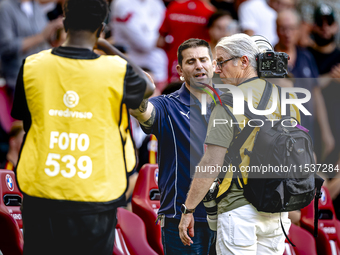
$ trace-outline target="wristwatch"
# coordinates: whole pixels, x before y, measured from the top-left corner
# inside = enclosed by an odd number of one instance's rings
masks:
[[[181,207],[181,212],[184,214],[194,213],[195,211],[195,209],[189,209],[184,205],[186,204],[182,204]]]

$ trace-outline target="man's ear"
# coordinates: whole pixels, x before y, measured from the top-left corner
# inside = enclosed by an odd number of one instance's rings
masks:
[[[239,59],[241,59],[241,67],[242,69],[246,69],[249,65],[249,60],[247,56],[243,56]]]
[[[63,18],[63,23],[66,34],[68,30],[68,24],[66,23],[68,23],[66,19],[67,18]]]
[[[176,67],[177,73],[178,71],[179,76],[183,76],[183,72],[182,67],[178,64]]]
[[[96,37],[99,38],[102,32],[103,32],[106,25],[104,22],[103,22],[99,28],[98,28],[97,32]]]
[[[214,73],[216,70],[217,63],[216,60],[213,60],[212,63]]]

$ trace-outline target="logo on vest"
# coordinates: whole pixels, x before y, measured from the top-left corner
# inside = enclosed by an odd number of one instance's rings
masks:
[[[63,101],[67,108],[66,110],[62,110],[52,109],[49,110],[49,115],[52,116],[66,117],[66,118],[70,117],[71,118],[76,118],[91,119],[94,115],[90,112],[85,112],[73,111],[68,108],[73,108],[78,105],[79,101],[79,96],[76,92],[72,91],[68,91],[64,94],[63,99]]]
[[[63,99],[64,103],[67,107],[72,108],[78,105],[79,101],[79,97],[77,93],[73,91],[68,91],[64,94]]]

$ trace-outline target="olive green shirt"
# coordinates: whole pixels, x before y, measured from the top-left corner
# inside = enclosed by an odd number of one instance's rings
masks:
[[[236,124],[231,126],[232,120],[231,116],[227,112],[221,105],[217,104],[211,114],[208,126],[206,139],[205,144],[217,145],[226,148],[228,148],[237,130]],[[218,214],[220,214],[240,207],[249,203],[246,199],[243,194],[243,190],[237,188],[236,184],[232,183],[227,195],[218,203]]]

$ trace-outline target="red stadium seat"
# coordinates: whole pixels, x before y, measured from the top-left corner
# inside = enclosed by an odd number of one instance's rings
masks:
[[[294,247],[286,241],[285,244],[285,250],[283,254],[284,255],[297,255],[294,250]]]
[[[161,230],[160,225],[156,225],[155,223],[157,216],[158,209],[160,208],[160,197],[158,189],[158,164],[145,164],[141,169],[136,183],[132,197],[132,211],[138,215],[144,222],[147,229],[147,238],[150,245],[159,255],[163,255],[163,248],[161,240]]]
[[[114,246],[113,255],[125,255],[130,254],[125,242],[124,237],[122,233],[121,229],[120,229],[116,227],[115,232],[115,239]]]
[[[115,245],[113,253],[115,255],[136,255],[143,254],[154,255],[158,255],[149,245],[146,236],[146,231],[145,226],[142,220],[138,216],[131,212],[122,208],[118,208],[117,213],[117,220],[115,241]]]
[[[6,170],[0,169],[0,249],[4,255],[8,254],[13,255],[18,255],[23,253],[23,238],[22,233],[20,229],[22,229],[22,220],[20,207],[22,199],[22,195],[19,190],[16,183],[15,176],[14,172],[10,170]]]
[[[286,249],[290,248],[291,252],[290,253],[286,250],[286,254],[307,255],[317,255],[316,245],[315,240],[312,234],[311,234],[306,230],[293,224],[292,224],[289,230],[288,236],[290,240],[291,240],[296,247],[294,247],[289,244],[287,240],[286,241]]]
[[[10,170],[6,170],[0,169],[0,206],[3,210],[8,212],[17,222],[20,229],[22,229],[22,219],[20,207],[22,199],[22,195],[18,188],[16,181],[14,172]]]
[[[323,187],[321,188],[322,195],[319,201],[319,212],[318,233],[318,237],[316,238],[317,250],[319,255],[340,255],[340,222],[336,219],[333,204],[327,188]],[[301,226],[313,234],[314,230],[314,200],[311,204],[301,210]]]
[[[22,255],[23,253],[23,238],[21,230],[20,230],[16,220],[12,217],[6,209],[2,207],[0,207],[0,251],[5,255]]]

